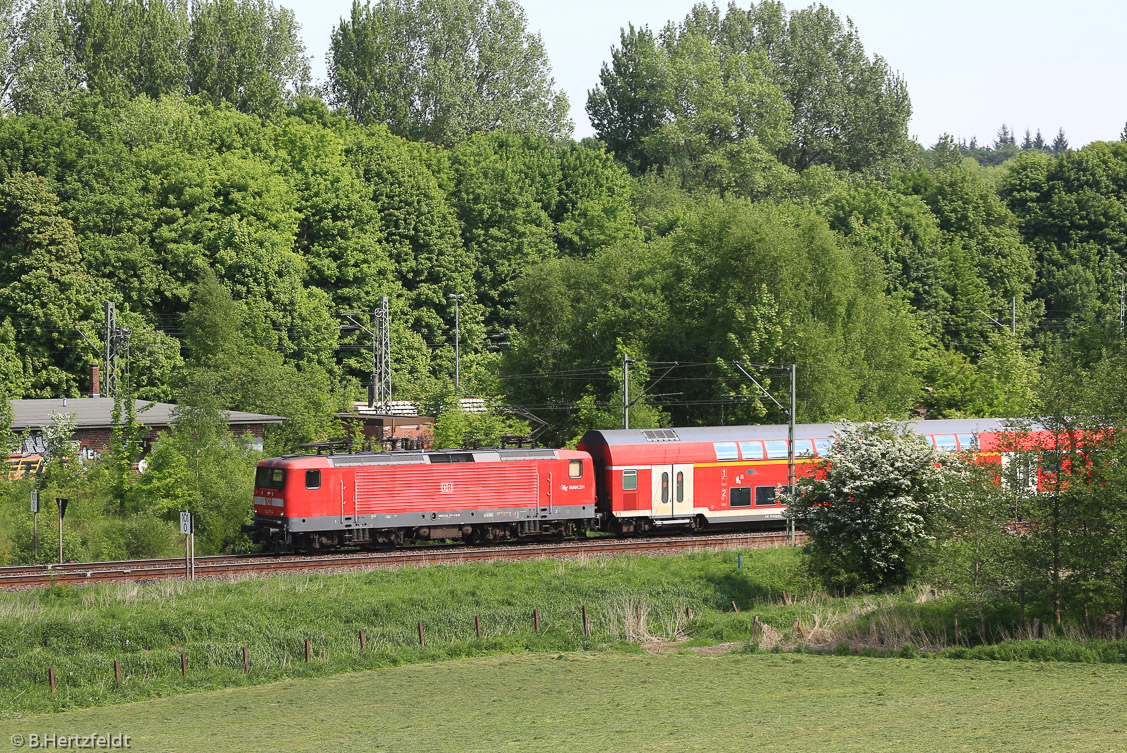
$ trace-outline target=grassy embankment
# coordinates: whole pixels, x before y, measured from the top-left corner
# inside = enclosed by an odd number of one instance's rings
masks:
[[[1081,665],[907,660],[763,653],[704,656],[684,652],[662,656],[630,655],[614,652],[488,657],[299,680],[18,720],[0,720],[0,746],[14,734],[126,733],[134,751],[229,753],[347,750],[490,753],[501,750],[576,753],[600,751],[766,751],[875,752],[884,751],[1120,751],[1127,718],[1121,699],[1127,665]]]
[[[743,552],[743,570],[736,570],[736,552],[702,553],[670,557],[624,557],[563,562],[492,563],[328,575],[290,575],[233,582],[113,584],[74,588],[60,586],[0,596],[0,718],[304,677],[454,658],[515,653],[613,648],[621,652],[640,652],[639,642],[687,640],[690,646],[745,641],[747,648],[914,654],[914,647],[968,654],[969,648],[954,648],[953,623],[959,605],[916,591],[891,596],[830,599],[805,580],[794,549]],[[988,658],[1059,658],[1082,661],[1123,661],[1127,642],[1089,644],[1031,640],[973,649]],[[50,695],[46,682],[49,667],[55,670],[59,692]],[[582,634],[581,606],[588,606],[591,636]],[[114,685],[113,660],[121,662],[122,685]],[[755,615],[763,625],[754,643],[749,642]],[[250,673],[243,673],[242,646],[249,648]],[[533,632],[532,610],[541,614],[541,633]],[[188,677],[180,676],[180,653],[187,654]],[[417,623],[423,622],[427,645],[419,647]],[[365,630],[367,651],[360,653],[358,631]],[[312,661],[305,662],[304,640],[311,640]],[[481,616],[482,638],[475,637],[474,617]],[[964,628],[960,643],[975,639]]]

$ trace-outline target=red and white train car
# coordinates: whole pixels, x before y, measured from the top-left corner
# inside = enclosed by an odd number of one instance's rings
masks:
[[[595,489],[590,455],[581,452],[545,449],[501,449],[497,450],[454,450],[290,456],[261,461],[256,472],[253,524],[247,527],[256,540],[278,550],[312,550],[324,547],[398,545],[406,539],[460,538],[478,542],[533,535],[567,535],[581,532],[595,522]]]
[[[786,425],[626,430],[598,430],[586,432],[578,447],[591,455],[594,462],[599,513],[605,524],[618,533],[639,532],[665,527],[713,528],[779,525],[785,508],[779,497],[788,482],[788,429]],[[1036,426],[1019,428],[1004,419],[970,419],[907,422],[907,427],[925,436],[937,449],[973,454],[979,462],[1004,462],[1014,449],[1027,449],[1043,441],[1046,433]],[[797,478],[810,474],[817,459],[829,451],[836,424],[800,424],[796,426],[794,452]]]

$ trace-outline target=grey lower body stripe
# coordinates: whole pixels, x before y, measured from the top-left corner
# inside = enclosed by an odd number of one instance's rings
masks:
[[[526,508],[464,511],[438,511],[422,513],[399,513],[346,516],[324,516],[301,518],[277,518],[269,516],[254,515],[255,524],[276,528],[283,528],[293,532],[305,532],[367,528],[374,529],[503,524],[537,521],[586,520],[595,518],[595,505],[573,505],[548,508]]]

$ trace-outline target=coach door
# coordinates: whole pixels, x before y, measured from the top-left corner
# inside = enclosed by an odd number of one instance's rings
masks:
[[[691,516],[693,508],[692,493],[692,474],[693,468],[691,464],[652,466],[652,517],[657,518],[684,517]]]
[[[693,512],[693,466],[689,464],[673,465],[671,496],[673,503],[673,514],[677,517],[684,517],[691,516]]]
[[[673,498],[674,466],[670,465],[652,466],[651,478],[652,496],[652,517],[657,518],[666,517],[672,517],[674,508]]]

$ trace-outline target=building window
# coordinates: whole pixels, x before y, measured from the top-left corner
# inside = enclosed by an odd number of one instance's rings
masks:
[[[569,478],[576,479],[582,478],[583,472],[582,460],[571,460],[569,463]]]
[[[729,499],[730,507],[746,507],[751,506],[751,487],[733,487],[729,489]]]
[[[321,485],[321,470],[307,470],[305,474],[305,487],[308,489],[318,489]]]
[[[624,470],[622,473],[622,489],[625,491],[637,490],[637,470],[630,469],[632,470]]]

